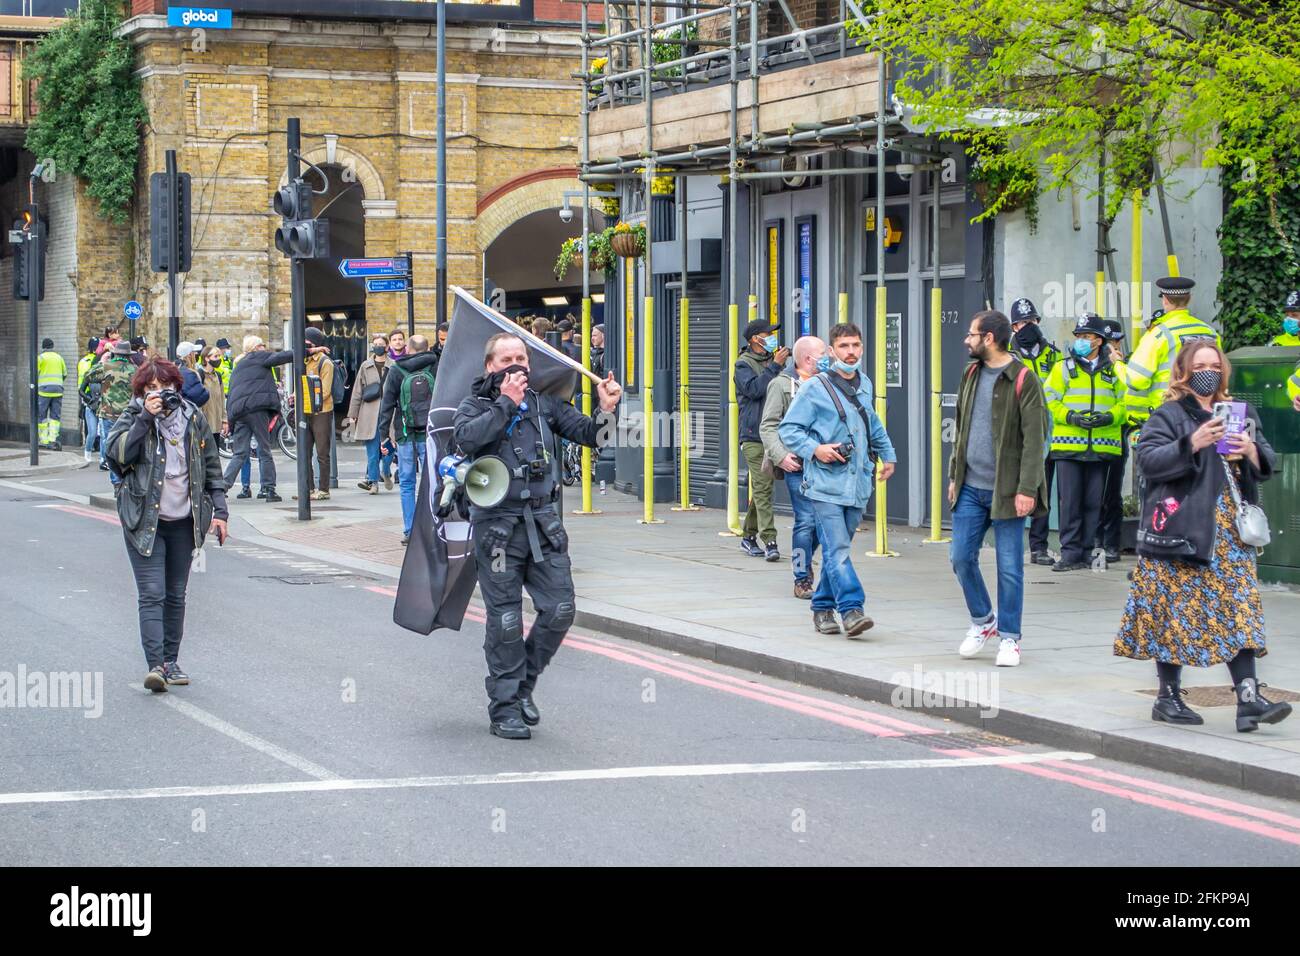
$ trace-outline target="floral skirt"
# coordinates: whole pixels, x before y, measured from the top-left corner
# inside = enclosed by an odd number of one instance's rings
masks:
[[[1114,645],[1114,655],[1176,664],[1205,667],[1232,660],[1243,649],[1253,649],[1260,656],[1266,655],[1263,611],[1257,584],[1256,551],[1242,543],[1233,520],[1235,508],[1226,485],[1217,505],[1215,546],[1209,567],[1184,562],[1140,557],[1121,624]]]

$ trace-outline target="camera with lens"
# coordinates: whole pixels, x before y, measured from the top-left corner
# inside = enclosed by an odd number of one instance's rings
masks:
[[[157,396],[160,399],[164,413],[169,414],[173,412],[181,406],[182,402],[181,394],[173,388],[168,387],[155,392],[150,393],[149,397]]]
[[[846,463],[851,460],[854,449],[854,445],[851,440],[836,444],[833,447]]]

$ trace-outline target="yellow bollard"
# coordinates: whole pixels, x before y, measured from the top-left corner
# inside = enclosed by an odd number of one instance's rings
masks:
[[[1167,257],[1167,263],[1168,275],[1172,277],[1177,277],[1180,275],[1179,270],[1178,257],[1174,254],[1169,254]]]
[[[1131,241],[1130,309],[1131,323],[1129,342],[1135,344],[1142,325],[1142,211],[1142,191],[1138,189],[1133,192],[1133,211]]]
[[[849,320],[849,297],[847,292],[840,292],[838,295],[838,323],[843,324],[847,324]]]
[[[886,310],[887,306],[886,289],[882,284],[876,287],[875,310],[875,400],[876,412],[883,426],[886,425],[886,351],[885,346],[887,330]],[[886,482],[877,478],[876,483],[875,532],[876,550],[867,554],[876,557],[893,557],[898,555],[888,549]]]
[[[689,456],[690,434],[689,399],[689,300],[684,297],[680,301],[679,356],[679,370],[678,429],[680,449],[679,469],[680,475],[680,504],[671,510],[675,511],[690,511],[699,510],[698,506],[691,503],[689,496]]]
[[[592,475],[593,459],[591,447],[583,446],[581,453],[581,475],[582,501],[581,508],[571,512],[578,515],[588,515],[602,513],[593,509],[592,488]],[[582,326],[581,339],[582,345],[581,358],[584,368],[590,369],[591,359],[590,351],[591,325],[591,308],[592,300],[588,297],[583,297],[581,306],[582,312],[581,318]],[[589,378],[582,376],[582,408],[584,415],[590,416],[592,409],[592,384]]]
[[[644,396],[643,443],[643,518],[637,523],[646,524],[664,523],[654,517],[654,449],[653,360],[654,326],[653,296],[646,296],[644,300],[643,331],[642,390]]]
[[[930,352],[931,393],[930,400],[931,436],[931,531],[929,542],[934,543],[944,543],[951,540],[942,536],[942,510],[946,483],[944,479],[944,463],[942,458],[942,292],[937,281],[931,291]]]
[[[739,514],[739,431],[738,404],[733,373],[728,372],[728,429],[728,468],[727,513],[728,530],[719,534],[741,536],[742,530]],[[734,360],[739,353],[738,305],[732,302],[728,307],[728,354]]]

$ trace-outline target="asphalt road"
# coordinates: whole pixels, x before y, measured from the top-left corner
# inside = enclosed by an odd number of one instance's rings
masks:
[[[1300,805],[981,734],[955,724],[728,669],[597,634],[573,633],[543,678],[536,695],[544,719],[529,742],[501,741],[487,734],[481,624],[470,619],[461,633],[411,634],[391,624],[392,583],[239,540],[208,548],[190,586],[183,664],[195,683],[160,696],[144,692],[133,582],[115,516],[0,487],[0,862],[10,865],[400,864],[1131,865],[1295,864],[1300,858]],[[22,673],[88,672],[103,692],[75,707],[17,707],[2,694]]]

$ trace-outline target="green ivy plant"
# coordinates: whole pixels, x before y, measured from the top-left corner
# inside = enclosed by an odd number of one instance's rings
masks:
[[[978,222],[1003,213],[1024,209],[1031,233],[1037,233],[1039,216],[1038,199],[1040,189],[1036,164],[1016,154],[995,148],[976,148],[968,172],[969,181],[980,196],[984,209],[973,221]]]
[[[53,159],[57,171],[73,173],[86,184],[88,194],[97,200],[99,215],[118,224],[126,221],[135,184],[141,129],[149,120],[134,68],[134,55],[130,42],[114,34],[122,19],[122,6],[113,0],[82,0],[79,10],[37,43],[23,63],[23,79],[37,81],[36,96],[38,111],[28,130],[25,148],[41,160]]]
[[[1293,182],[1270,197],[1261,192],[1253,192],[1244,203],[1240,199],[1228,205],[1218,232],[1223,264],[1217,295],[1220,308],[1217,318],[1227,348],[1266,344],[1281,331],[1282,305],[1288,291],[1300,287],[1300,265],[1294,243],[1300,240],[1300,183]],[[1223,171],[1224,193],[1236,192],[1241,179],[1241,169],[1228,168]]]

